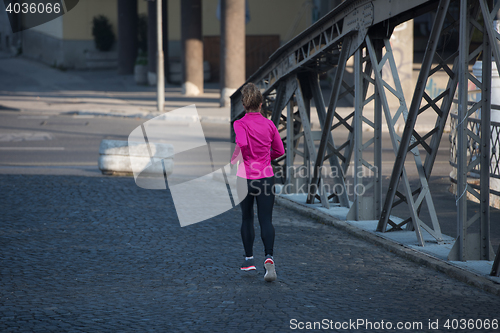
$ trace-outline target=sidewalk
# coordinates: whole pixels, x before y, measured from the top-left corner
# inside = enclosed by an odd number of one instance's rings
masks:
[[[0,109],[9,109],[29,113],[94,115],[128,117],[149,119],[163,113],[156,110],[156,87],[140,86],[134,82],[133,75],[117,75],[115,70],[93,71],[62,71],[22,57],[13,58],[0,57]],[[165,111],[169,111],[192,104],[196,104],[201,121],[229,123],[230,115],[230,108],[220,108],[218,84],[208,83],[205,86],[205,93],[197,97],[186,97],[181,94],[181,87],[173,85],[166,85],[165,94]]]
[[[161,114],[156,109],[156,87],[139,86],[134,83],[133,76],[118,76],[115,71],[71,71],[65,72],[22,57],[8,58],[0,56],[0,110],[17,110],[22,113],[51,115],[68,114],[128,117],[150,119]],[[365,238],[378,243],[398,253],[412,253],[404,256],[413,260],[418,257],[418,262],[425,262],[430,266],[496,294],[500,296],[500,279],[488,277],[492,262],[483,262],[478,265],[474,263],[465,264],[447,262],[444,245],[436,248],[438,252],[428,252],[432,247],[423,248],[411,245],[412,241],[397,238],[398,233],[385,234],[375,233],[373,223],[334,222],[341,220],[345,220],[345,216],[335,216],[338,212],[323,212],[316,207],[307,207],[295,198],[280,199],[278,201],[290,208],[308,212],[337,227],[351,231],[355,234],[371,234]],[[209,83],[205,85],[205,93],[198,97],[182,97],[180,86],[166,85],[166,100],[165,111],[169,111],[195,103],[201,122],[228,123],[230,119],[230,108],[219,108],[219,93],[217,84]],[[434,117],[419,117],[417,130],[434,128]],[[343,107],[338,109],[339,114],[345,116],[352,112],[352,108]],[[313,130],[320,130],[318,116],[312,116]],[[293,204],[285,203],[292,199]],[[453,241],[448,239],[448,245]],[[311,115],[315,114],[313,109]]]
[[[456,239],[443,234],[443,241],[439,245],[432,236],[422,229],[422,233],[426,244],[424,248],[419,245],[414,231],[395,231],[384,233],[376,231],[378,221],[374,220],[366,221],[351,221],[347,220],[348,209],[341,207],[324,208],[318,203],[310,205],[306,203],[306,194],[290,194],[288,195],[281,195],[276,198],[278,204],[296,211],[301,214],[315,219],[321,223],[334,226],[355,236],[375,244],[414,262],[425,265],[459,280],[494,294],[500,297],[500,277],[493,277],[489,275],[492,268],[493,261],[449,261],[447,257]]]

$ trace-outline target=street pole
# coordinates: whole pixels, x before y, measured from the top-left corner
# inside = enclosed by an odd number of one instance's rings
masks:
[[[157,64],[157,101],[158,111],[163,111],[164,109],[165,98],[164,78],[164,64],[163,45],[162,12],[162,0],[156,0],[157,4],[157,47],[158,51]]]

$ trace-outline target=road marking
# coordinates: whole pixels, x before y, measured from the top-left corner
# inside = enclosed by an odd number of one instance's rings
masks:
[[[96,116],[92,115],[74,115],[71,117],[76,118],[84,119],[89,118],[93,118]]]
[[[17,150],[34,150],[53,151],[58,151],[65,150],[65,148],[63,147],[0,147],[0,150],[14,151]]]
[[[16,133],[0,133],[0,142],[10,142],[33,141],[43,141],[52,140],[54,136],[50,133],[44,132],[18,132]]]
[[[21,119],[49,119],[49,116],[19,116],[16,118]]]
[[[89,125],[89,122],[74,122],[56,121],[45,121],[45,120],[40,123],[41,126],[47,125],[48,126],[85,126]]]

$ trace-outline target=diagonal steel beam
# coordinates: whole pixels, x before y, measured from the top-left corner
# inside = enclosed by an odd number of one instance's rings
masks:
[[[489,42],[493,52],[495,62],[497,66],[497,70],[500,76],[500,50],[498,44],[500,41],[500,36],[499,32],[493,29],[493,17],[498,13],[500,5],[500,1],[498,1],[494,7],[492,12],[489,11],[485,0],[479,0],[480,5],[482,13],[485,23],[484,25],[486,29],[489,38]]]
[[[493,276],[500,276],[500,246],[499,244],[494,262],[492,268],[490,275]]]
[[[398,119],[402,115],[406,121],[407,113],[406,104],[402,89],[389,40],[384,38],[384,44],[386,51],[379,64],[376,53],[369,35],[366,38],[366,43],[369,55],[374,66],[375,81],[381,97],[384,113],[387,121],[389,132],[393,146],[394,152],[396,155],[399,148],[399,137],[394,130],[394,126]],[[402,176],[404,192],[410,213],[412,223],[415,225],[415,232],[420,245],[424,247],[425,243],[420,229],[423,228],[439,241],[442,240],[442,236],[431,196],[426,179],[424,175],[423,168],[418,149],[414,148],[412,151],[422,187],[422,193],[420,193],[425,199],[429,209],[434,230],[427,227],[419,218],[417,212],[417,205],[413,198],[413,194],[403,165]],[[391,92],[395,93],[395,95],[400,101],[400,105],[394,116],[391,113],[388,103],[385,88]],[[383,79],[381,74],[382,68],[387,60],[389,63],[395,88],[390,87]],[[380,229],[378,225],[377,231],[385,232],[385,229]],[[383,210],[382,213],[388,213]]]
[[[328,139],[327,149],[329,158],[330,166],[332,169],[332,174],[335,175],[333,179],[334,183],[339,185],[342,189],[346,188],[345,184],[342,170],[339,161],[335,152],[335,146],[333,137],[330,130],[328,134],[327,141]],[[319,75],[311,73],[308,78],[309,83],[311,88],[314,101],[316,106],[317,112],[321,127],[323,128],[326,121],[326,115],[325,106],[321,91],[318,76]],[[349,207],[349,200],[347,195],[347,191],[344,191],[338,195],[339,202],[342,207]]]
[[[316,157],[314,167],[314,174],[310,186],[307,201],[310,204],[314,202],[315,192],[319,185],[321,176],[319,173],[322,167],[329,135],[337,103],[343,76],[348,58],[349,58],[349,52],[353,37],[354,36],[348,36],[343,40],[341,52],[336,72],[335,73],[331,97],[324,125],[322,129],[322,134],[320,143]]]
[[[494,255],[490,240],[490,209],[489,205],[490,155],[490,127],[492,71],[491,55],[494,55],[496,63],[499,54],[497,39],[498,33],[491,28],[493,24],[492,16],[500,9],[500,3],[493,7],[493,13],[489,11],[486,2],[479,0],[480,8],[483,15],[484,25],[477,25],[477,6],[473,6],[473,2],[461,0],[460,7],[460,45],[458,122],[455,127],[457,140],[456,164],[457,170],[457,239],[448,256],[448,260],[491,260]],[[469,46],[473,27],[483,33],[483,42],[476,50],[483,52],[482,75],[481,83],[468,72],[468,65],[473,57],[474,52],[470,53]],[[467,194],[469,193],[479,200],[481,206],[481,210],[468,219]],[[477,102],[468,102],[468,83],[470,79],[479,88],[481,92],[481,100]],[[479,194],[467,181],[467,174],[473,170],[477,171],[478,164],[480,175],[480,189]],[[481,110],[481,120],[468,118],[477,110]],[[470,225],[479,222],[479,233],[469,230]],[[470,152],[469,146],[471,145],[478,147],[478,152],[475,148]],[[476,13],[471,13],[470,9],[474,9]],[[469,128],[473,123],[473,129]]]
[[[435,127],[436,131],[432,136],[430,146],[432,150],[426,157],[424,165],[424,169],[427,179],[429,179],[437,156],[438,150],[448,117],[458,85],[459,76],[458,72],[459,56],[458,50],[447,59],[442,59],[437,52],[434,56],[439,59],[439,65],[434,68],[429,74],[430,76],[442,68],[450,76],[446,89],[442,94],[444,94],[440,109],[436,109],[436,113],[440,116],[436,119]],[[447,28],[443,29],[442,34],[444,34],[449,30],[459,24],[461,20],[457,19],[454,23],[450,24]],[[445,64],[454,58],[452,70]],[[472,16],[476,16],[480,8],[475,8]],[[469,41],[472,37],[472,33],[469,33]],[[472,27],[469,27],[470,32],[472,32]],[[437,101],[440,98],[436,98]]]
[[[297,83],[297,88],[295,94],[298,107],[299,113],[302,123],[304,134],[304,139],[309,155],[310,160],[314,161],[318,159],[315,147],[309,120],[307,113],[306,106],[304,100],[304,95],[300,84],[297,77],[295,79]],[[319,182],[315,194],[319,190],[320,199],[323,206],[328,209],[329,205],[327,194],[323,186],[323,182]]]
[[[271,119],[276,126],[278,125],[282,111],[285,108],[289,101],[293,96],[297,87],[297,82],[293,78],[289,78],[281,82],[277,88],[275,104],[272,112]]]
[[[276,94],[275,103],[272,111],[271,118],[272,121],[278,129],[279,122],[282,112],[283,109],[289,99],[287,101],[285,97],[286,86],[285,82],[281,82],[276,89]]]
[[[423,98],[427,81],[437,47],[439,38],[441,34],[444,23],[450,2],[450,0],[441,0],[438,7],[431,33],[425,53],[424,58],[413,97],[405,124],[404,131],[399,146],[396,159],[389,183],[389,189],[386,196],[381,215],[377,228],[377,230],[381,231],[386,229],[389,218],[393,205],[400,178],[403,172],[404,165],[412,137],[422,98]]]

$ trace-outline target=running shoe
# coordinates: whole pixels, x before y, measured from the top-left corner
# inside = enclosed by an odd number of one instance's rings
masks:
[[[268,255],[267,255],[265,260],[264,265],[266,272],[264,276],[264,280],[268,282],[271,282],[276,280],[277,278],[274,261],[272,256]]]
[[[254,259],[247,259],[245,258],[243,263],[242,264],[240,269],[244,271],[256,270],[255,264],[254,263]]]

